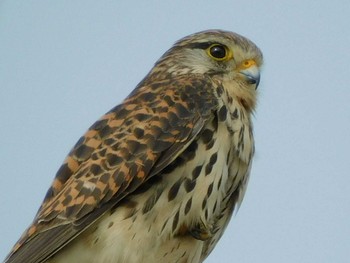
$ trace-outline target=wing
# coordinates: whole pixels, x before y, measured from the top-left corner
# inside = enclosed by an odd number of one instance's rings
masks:
[[[122,104],[111,110],[92,126],[73,148],[57,173],[53,183],[46,196],[32,224],[22,236],[13,249],[5,262],[9,263],[20,262],[35,263],[44,262],[67,244],[127,195],[133,192],[147,180],[159,172],[173,161],[195,138],[216,108],[216,102],[212,85],[209,79],[202,76],[189,76],[173,78],[147,84],[140,84]]]

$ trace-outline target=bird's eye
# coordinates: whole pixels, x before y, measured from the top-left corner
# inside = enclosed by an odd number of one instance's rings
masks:
[[[221,44],[212,44],[207,50],[208,55],[212,58],[218,61],[221,61],[229,59],[231,55],[230,54],[229,49],[225,46]]]

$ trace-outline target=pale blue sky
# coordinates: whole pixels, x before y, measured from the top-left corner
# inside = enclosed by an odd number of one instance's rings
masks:
[[[122,100],[148,72],[154,63],[175,41],[184,36],[205,29],[217,28],[234,31],[251,38],[262,50],[266,59],[261,81],[259,103],[255,119],[256,156],[247,193],[240,210],[231,222],[223,238],[206,262],[267,262],[271,263],[320,262],[348,262],[350,257],[350,85],[348,81],[350,74],[350,1],[273,0],[237,1],[143,1],[138,3],[130,1],[36,1],[2,0],[0,4],[0,196],[0,260],[5,256],[33,218],[56,172],[69,150],[88,127],[99,117]]]

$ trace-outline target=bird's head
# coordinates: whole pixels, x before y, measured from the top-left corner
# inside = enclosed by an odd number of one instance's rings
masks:
[[[153,73],[164,74],[163,76],[189,74],[206,74],[224,81],[234,80],[240,82],[246,86],[252,87],[256,89],[259,83],[260,77],[260,67],[262,66],[263,58],[261,51],[253,42],[242,36],[231,32],[219,30],[204,31],[190,35],[180,40],[159,59],[152,71]]]

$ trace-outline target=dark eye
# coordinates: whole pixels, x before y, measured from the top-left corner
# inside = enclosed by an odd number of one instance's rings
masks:
[[[227,47],[223,45],[219,44],[212,44],[207,50],[209,56],[218,61],[227,60],[229,57],[230,59],[230,53]]]

